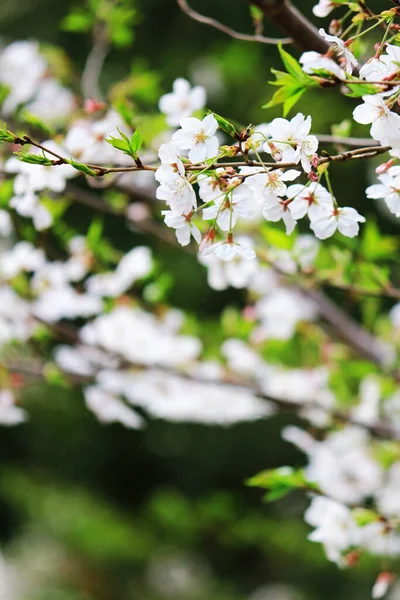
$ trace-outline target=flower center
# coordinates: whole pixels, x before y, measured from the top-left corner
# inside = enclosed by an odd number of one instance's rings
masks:
[[[206,135],[203,129],[202,128],[199,132],[194,135],[194,139],[195,143],[201,143],[205,141],[207,136]]]

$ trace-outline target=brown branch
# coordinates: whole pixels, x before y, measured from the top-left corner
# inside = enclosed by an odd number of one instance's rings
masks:
[[[260,34],[251,35],[238,32],[214,19],[203,15],[191,8],[186,0],[177,0],[177,3],[184,13],[194,20],[201,23],[212,27],[226,34],[235,39],[250,42],[257,42],[272,45],[292,43],[294,41],[290,38],[286,38],[282,39],[267,37]]]
[[[318,30],[289,0],[249,0],[250,3],[259,7],[262,11],[265,17],[292,38],[297,46],[304,51],[312,50],[324,54],[329,51],[331,45],[319,35]]]

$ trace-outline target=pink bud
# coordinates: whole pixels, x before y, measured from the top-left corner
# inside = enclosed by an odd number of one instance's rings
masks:
[[[103,102],[95,101],[97,100],[91,98],[89,99],[85,99],[84,104],[84,108],[85,112],[89,115],[93,114],[98,111],[102,110],[106,108],[106,104]]]
[[[281,162],[283,158],[283,154],[281,150],[277,149],[273,152],[273,157],[276,162]]]
[[[244,320],[249,322],[253,322],[256,320],[257,314],[255,307],[253,306],[248,305],[243,309],[242,314]]]
[[[207,248],[211,247],[214,242],[215,236],[215,231],[214,229],[210,229],[210,230],[203,238],[199,246],[199,249],[200,253],[204,252]]]
[[[330,24],[329,27],[329,33],[336,36],[340,34],[342,31],[342,26],[340,21],[335,19],[333,19]]]
[[[317,168],[319,164],[319,156],[316,154],[314,154],[311,159],[311,163],[312,167]]]
[[[374,600],[378,600],[384,596],[387,592],[390,586],[393,582],[396,576],[392,573],[387,571],[381,573],[378,577],[373,587],[372,592],[372,597]]]
[[[387,172],[393,165],[395,161],[393,160],[395,159],[390,159],[388,162],[384,163],[383,163],[376,168],[376,173],[378,174],[382,174]]]
[[[308,179],[313,182],[318,182],[319,180],[318,174],[313,171],[310,171],[308,174]]]

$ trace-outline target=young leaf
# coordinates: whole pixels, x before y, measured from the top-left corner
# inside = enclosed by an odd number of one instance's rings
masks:
[[[130,143],[130,148],[131,152],[133,155],[137,155],[142,145],[143,141],[143,137],[141,131],[139,127],[137,127],[131,138]]]

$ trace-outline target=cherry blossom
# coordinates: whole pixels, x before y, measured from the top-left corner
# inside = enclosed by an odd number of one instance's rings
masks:
[[[368,187],[366,191],[367,198],[374,199],[383,199],[389,209],[396,217],[400,217],[400,167],[391,167],[386,174],[383,174],[378,177],[379,183]]]
[[[170,211],[163,211],[162,213],[167,226],[175,229],[178,242],[183,246],[187,246],[190,242],[190,237],[193,236],[193,237],[199,245],[201,241],[201,234],[198,228],[191,220],[190,215],[177,215]]]
[[[181,128],[172,136],[172,142],[180,149],[185,150],[189,150],[189,159],[195,163],[217,156],[219,143],[215,134],[218,128],[218,124],[214,116],[210,113],[201,122],[198,118],[190,117],[181,119],[180,124]]]
[[[382,97],[376,95],[374,96],[364,96],[363,98],[364,104],[357,106],[353,112],[353,117],[356,122],[363,124],[372,124],[370,132],[372,137],[377,140],[388,138],[393,136],[393,130],[400,130],[400,116],[389,110],[387,105]]]
[[[333,209],[333,199],[328,190],[318,183],[311,183],[308,187],[298,184],[290,186],[287,192],[288,199],[292,199],[290,203],[290,213],[295,220],[302,219],[307,213],[311,221],[312,221],[321,216],[322,213],[330,209]]]
[[[323,28],[319,28],[319,33],[327,42],[332,43],[335,50],[339,56],[343,59],[344,67],[347,73],[350,74],[353,72],[353,68],[357,67],[358,62],[344,41],[336,36],[328,34]]]
[[[350,510],[344,505],[324,497],[314,497],[304,516],[305,521],[316,529],[309,535],[309,539],[314,542],[323,543],[328,559],[339,564],[343,564],[342,553],[353,546],[357,546],[359,539],[359,530]]]
[[[173,127],[179,125],[182,118],[191,117],[195,111],[201,110],[205,106],[206,100],[206,89],[202,86],[196,86],[192,88],[187,80],[178,77],[173,84],[173,92],[163,95],[160,99],[159,104],[159,108],[162,113],[166,114],[167,118],[167,124]]]
[[[138,429],[142,426],[143,422],[141,417],[129,407],[120,400],[97,386],[89,386],[84,391],[86,407],[95,414],[100,422],[107,424],[114,422],[118,422],[130,429]]]
[[[219,242],[214,244],[210,247],[203,251],[203,255],[206,256],[211,254],[215,254],[218,258],[224,261],[228,261],[231,260],[237,256],[250,260],[255,258],[256,254],[254,250],[250,247],[239,242],[228,236],[228,239],[224,242]]]
[[[242,185],[235,188],[230,195],[225,194],[223,198],[219,198],[214,205],[203,210],[203,219],[208,220],[212,220],[216,219],[218,226],[224,231],[228,231],[236,225],[238,218],[251,219],[254,217],[253,201],[253,196],[250,190],[247,186]]]
[[[355,209],[350,207],[338,208],[334,207],[331,211],[326,211],[320,216],[311,221],[310,227],[314,232],[317,238],[322,240],[332,236],[335,232],[337,230],[347,237],[355,237],[359,231],[359,223],[365,223],[365,218],[358,213]]]
[[[86,285],[87,292],[91,295],[100,296],[116,297],[121,295],[126,291],[138,280],[148,275],[152,268],[152,259],[150,250],[146,247],[142,246],[136,248],[125,254],[114,272],[105,273],[94,275],[87,280]]]
[[[341,68],[339,64],[332,59],[318,53],[314,51],[307,51],[302,54],[299,61],[304,71],[309,74],[313,74],[320,70],[327,71],[331,73],[341,79],[346,79],[345,71]]]
[[[7,389],[0,389],[0,424],[3,425],[10,426],[19,424],[27,420],[27,414],[24,410],[20,408],[15,405],[15,401],[13,395],[11,391]]]
[[[299,113],[289,121],[282,118],[276,118],[270,124],[268,130],[269,135],[272,139],[264,144],[264,151],[274,155],[276,147],[282,154],[282,162],[288,162],[301,163],[304,170],[308,173],[311,169],[310,159],[317,150],[319,145],[318,140],[314,135],[309,135],[312,121],[310,115],[306,118],[303,114]]]
[[[333,9],[338,5],[334,2],[330,0],[319,0],[319,1],[313,8],[313,12],[315,16],[323,18],[324,17],[328,16]]]

